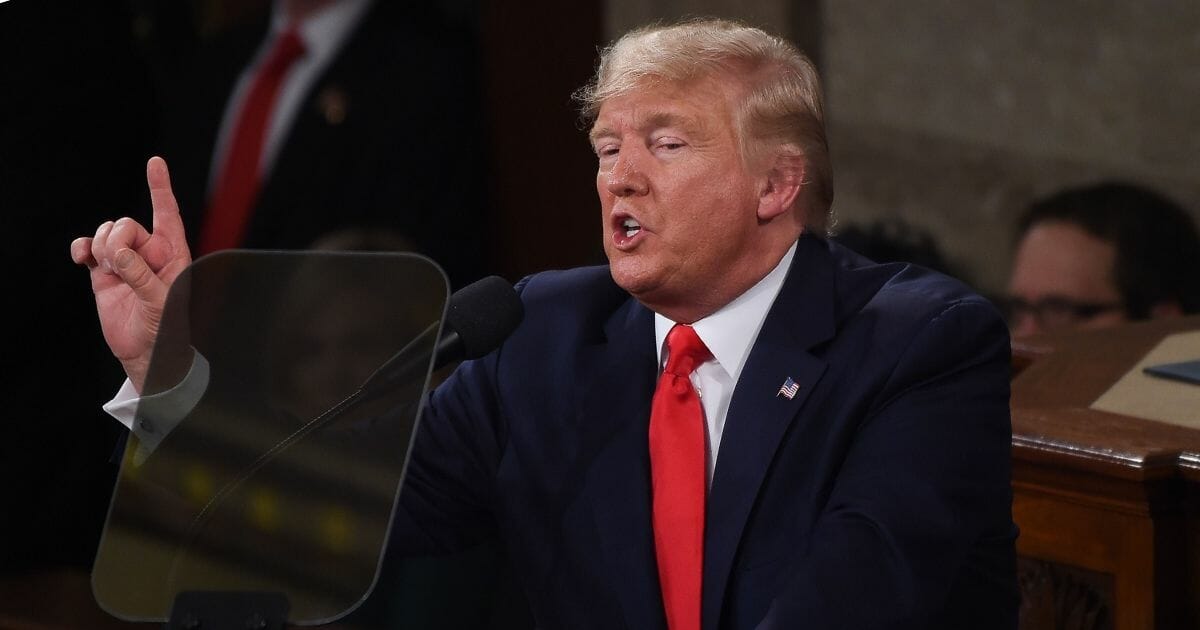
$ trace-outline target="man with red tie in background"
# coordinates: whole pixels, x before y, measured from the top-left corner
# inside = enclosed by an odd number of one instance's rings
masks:
[[[1008,335],[1000,313],[957,281],[906,264],[874,264],[822,237],[832,197],[819,82],[812,64],[789,43],[756,29],[716,19],[632,31],[603,53],[595,81],[578,95],[590,120],[608,266],[531,275],[518,284],[526,318],[500,348],[481,360],[466,362],[433,393],[411,452],[394,543],[412,551],[455,550],[492,537],[504,541],[539,628],[668,628],[672,630],[775,628],[1016,628],[1015,527],[1011,519]],[[156,210],[153,232],[125,219],[71,245],[74,260],[90,267],[103,327],[135,388],[143,381],[153,321],[166,287],[190,258],[163,164],[153,159],[147,171]]]
[[[456,286],[482,276],[485,247],[484,177],[465,181],[461,173],[484,173],[486,134],[482,120],[477,34],[468,19],[441,6],[356,0],[272,0],[269,13],[241,20],[201,45],[164,78],[161,152],[172,165],[174,191],[182,207],[193,252],[197,256],[227,248],[304,249],[347,232],[385,234],[399,248],[419,251],[440,262]]]

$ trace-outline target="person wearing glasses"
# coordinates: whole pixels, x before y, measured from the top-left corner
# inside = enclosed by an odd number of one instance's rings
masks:
[[[1018,221],[1015,254],[1008,287],[1007,307],[1012,334],[1016,339],[1042,332],[1071,328],[1100,328],[1125,322],[1200,312],[1200,237],[1192,218],[1181,206],[1146,187],[1126,182],[1109,181],[1065,189],[1033,202]]]

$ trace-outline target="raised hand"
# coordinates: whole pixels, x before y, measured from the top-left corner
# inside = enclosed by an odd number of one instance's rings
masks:
[[[77,238],[71,244],[71,256],[75,263],[88,267],[104,338],[137,390],[141,393],[160,322],[169,286],[191,261],[179,209],[171,188],[167,165],[161,157],[152,157],[147,164],[147,177],[153,210],[152,228],[149,232],[135,220],[125,217],[101,224],[94,236]]]

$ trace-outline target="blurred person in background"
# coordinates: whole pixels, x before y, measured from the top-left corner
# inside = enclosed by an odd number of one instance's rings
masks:
[[[1182,207],[1160,194],[1139,185],[1122,182],[1105,182],[1066,189],[1034,202],[1020,218],[1017,226],[1016,251],[1009,281],[1007,302],[1010,324],[1014,337],[1025,337],[1036,333],[1071,328],[1100,328],[1125,322],[1200,312],[1200,238],[1192,218]]]
[[[11,267],[29,265],[38,271],[17,277],[15,292],[36,297],[36,307],[8,309],[18,331],[9,344],[10,432],[1,457],[9,483],[3,491],[5,541],[0,547],[0,593],[0,617],[19,608],[48,618],[69,613],[75,600],[91,602],[88,579],[117,471],[109,454],[120,437],[97,406],[112,394],[106,384],[116,378],[110,350],[77,315],[92,306],[79,295],[86,282],[60,261],[63,239],[108,217],[112,209],[145,207],[143,156],[159,151],[172,158],[186,217],[198,235],[239,108],[274,39],[294,19],[305,39],[303,55],[280,79],[272,104],[289,103],[290,113],[268,115],[249,229],[237,246],[300,250],[343,228],[393,235],[441,263],[457,286],[481,275],[486,248],[484,208],[486,136],[479,97],[477,33],[469,4],[436,3],[419,6],[357,0],[325,0],[233,3],[132,1],[109,3],[56,3],[16,0],[0,4],[1,84],[5,86],[6,115],[0,118],[0,208],[15,218],[22,237],[5,255]],[[46,597],[27,601],[9,589],[19,586]],[[211,16],[223,11],[223,21],[214,29]],[[95,627],[82,621],[65,627]]]
[[[162,54],[173,61],[157,65],[163,108],[159,153],[171,162],[177,195],[195,252],[200,255],[226,248],[305,249],[325,235],[345,230],[387,231],[441,264],[456,287],[482,276],[486,253],[485,176],[486,134],[483,121],[477,25],[468,5],[387,3],[370,0],[275,0],[255,11],[247,11],[185,49]],[[147,20],[164,28],[185,21],[177,7],[155,7]],[[151,58],[172,45],[161,31],[146,48]]]

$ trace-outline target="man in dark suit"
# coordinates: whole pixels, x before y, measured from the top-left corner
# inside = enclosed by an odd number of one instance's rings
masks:
[[[484,165],[486,134],[482,118],[477,34],[466,17],[452,15],[441,7],[369,0],[283,0],[271,3],[272,12],[238,25],[202,44],[164,79],[161,152],[172,164],[173,188],[182,209],[193,251],[202,254],[212,250],[201,237],[226,198],[221,196],[239,128],[255,78],[284,32],[296,30],[304,50],[284,72],[276,96],[269,100],[261,148],[253,158],[261,174],[243,237],[230,239],[227,245],[259,249],[305,249],[345,230],[390,234],[398,245],[434,257],[458,286],[481,276],[485,258]]]
[[[633,31],[604,52],[595,82],[581,93],[598,159],[597,186],[602,208],[607,267],[538,274],[519,283],[526,319],[502,346],[484,359],[465,363],[432,396],[409,462],[395,541],[411,551],[459,549],[488,538],[500,538],[509,551],[540,628],[1015,628],[1017,600],[1009,467],[1008,336],[994,307],[952,279],[902,264],[876,265],[820,237],[832,196],[817,73],[793,46],[754,28],[712,20]],[[72,244],[74,259],[91,267],[98,303],[153,308],[188,256],[163,165],[152,161],[149,177],[156,210],[153,234],[128,220]],[[109,335],[135,387],[144,380],[146,341]],[[100,309],[106,332],[128,322],[116,307]]]

